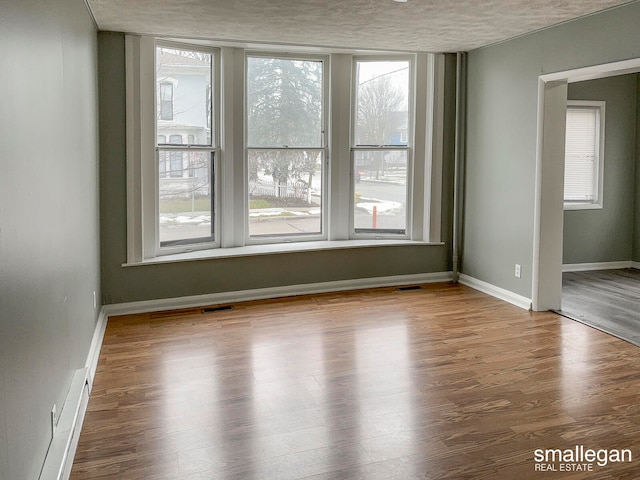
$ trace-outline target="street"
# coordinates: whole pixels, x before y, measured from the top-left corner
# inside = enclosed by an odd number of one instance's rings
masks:
[[[376,229],[406,229],[406,186],[398,183],[364,180],[355,184],[355,197],[360,200],[356,203],[354,215],[355,228],[368,229],[374,226],[373,206],[376,206]],[[312,234],[319,233],[321,229],[321,218],[319,213],[308,213],[310,208],[298,209],[252,209],[249,224],[251,236]],[[200,212],[190,212],[172,216],[169,223],[164,215],[165,221],[160,221],[160,241],[170,241],[188,238],[204,238],[211,234],[211,223]]]

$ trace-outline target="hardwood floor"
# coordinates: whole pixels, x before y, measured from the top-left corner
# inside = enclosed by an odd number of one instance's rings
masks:
[[[640,359],[637,347],[582,324],[551,313],[530,313],[458,284],[437,284],[406,291],[389,288],[236,304],[233,309],[204,314],[196,310],[114,317],[109,322],[71,478],[154,479],[330,480],[359,479],[635,479],[640,477]],[[559,470],[587,462],[552,462],[557,471],[536,471],[548,462],[535,462],[536,449],[630,449],[632,462],[589,463],[592,472]]]
[[[640,270],[634,269],[617,269],[611,270],[576,272],[564,272],[563,277],[562,308],[561,313],[630,342],[640,347]]]

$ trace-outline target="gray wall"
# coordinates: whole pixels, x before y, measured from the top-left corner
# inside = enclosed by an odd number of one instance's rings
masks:
[[[532,281],[537,121],[538,77],[542,74],[640,57],[640,4],[635,3],[584,18],[493,46],[469,52],[468,81],[465,212],[462,264],[463,273],[526,297],[532,298]],[[514,263],[523,265],[522,278],[514,277]]]
[[[633,256],[632,260],[635,262],[640,262],[640,74],[635,76],[637,80],[636,113],[636,158],[635,181],[634,226],[633,249]]]
[[[633,255],[636,143],[637,75],[633,74],[570,84],[568,90],[568,98],[574,100],[601,100],[606,101],[603,208],[596,210],[568,210],[564,212],[564,231],[563,264],[623,261],[631,261]]]
[[[100,33],[99,38],[100,54],[101,102],[101,229],[103,236],[101,259],[103,298],[107,304],[291,285],[372,277],[447,271],[451,269],[450,257],[452,178],[452,140],[453,124],[455,59],[452,55],[447,58],[447,103],[445,161],[444,210],[443,233],[446,246],[404,246],[324,251],[206,260],[190,262],[128,267],[121,267],[126,260],[126,178],[124,36],[116,33]]]
[[[83,0],[22,1],[2,2],[0,9],[1,57],[0,80],[3,93],[0,120],[0,479],[34,479],[38,477],[50,442],[50,412],[54,403],[61,410],[74,370],[84,367],[97,317],[93,304],[93,292],[99,290],[97,80],[97,34]]]

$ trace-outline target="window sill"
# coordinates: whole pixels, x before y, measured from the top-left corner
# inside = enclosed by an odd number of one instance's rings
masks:
[[[599,203],[573,203],[569,204],[564,204],[564,211],[583,210],[596,210],[603,209],[603,205]]]
[[[229,248],[221,248],[195,251],[184,253],[161,256],[136,262],[123,263],[122,267],[195,261],[213,259],[289,253],[307,252],[328,250],[362,248],[392,246],[443,246],[444,242],[434,242],[403,240],[340,240],[336,241],[326,241],[304,242],[246,246]]]

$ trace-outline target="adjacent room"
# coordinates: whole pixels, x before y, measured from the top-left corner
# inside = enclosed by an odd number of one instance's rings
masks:
[[[232,1],[1,0],[0,15],[3,99],[0,113],[0,479],[241,479],[632,478],[640,476],[637,289],[628,283],[640,261],[640,93],[640,2],[622,0],[441,2],[417,0]],[[567,127],[593,125],[590,152],[565,145]],[[585,296],[574,288],[586,274],[597,278]]]
[[[568,87],[568,115],[576,115],[572,122],[567,121],[567,139],[565,153],[565,199],[563,259],[563,282],[562,313],[638,345],[640,341],[640,317],[638,313],[640,285],[638,219],[638,156],[638,73],[633,73],[580,82],[570,83]]]

